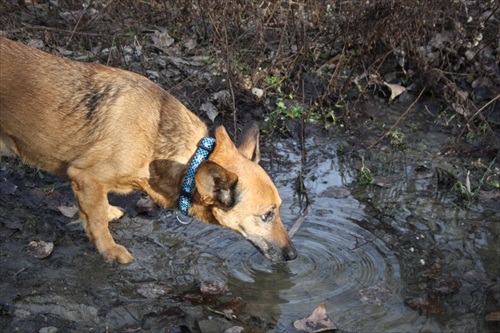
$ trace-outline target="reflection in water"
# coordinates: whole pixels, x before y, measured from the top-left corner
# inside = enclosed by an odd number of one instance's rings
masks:
[[[276,264],[272,272],[260,271],[254,271],[252,275],[253,282],[242,281],[233,275],[228,275],[228,283],[234,295],[242,298],[248,304],[246,310],[256,316],[263,318],[268,318],[279,319],[282,315],[280,306],[288,301],[286,294],[294,285],[291,279],[291,273],[286,264]]]
[[[289,144],[276,143],[272,160],[264,160],[265,169],[270,170],[283,199],[281,215],[286,227],[290,228],[301,212],[295,192],[295,178],[302,172],[309,199],[313,202],[305,221],[293,239],[299,256],[295,261],[272,265],[245,240],[231,231],[197,222],[184,226],[169,221],[169,225],[159,224],[162,231],[154,234],[163,254],[152,266],[173,284],[180,285],[215,279],[226,280],[233,296],[242,297],[249,312],[260,317],[277,321],[276,332],[293,332],[292,321],[308,316],[320,303],[326,303],[329,316],[338,327],[347,331],[435,331],[450,330],[460,332],[484,329],[484,293],[474,293],[466,280],[462,281],[462,287],[454,296],[435,295],[446,309],[447,315],[426,315],[407,305],[408,301],[432,291],[432,280],[422,275],[423,271],[439,267],[455,281],[468,271],[470,276],[485,271],[477,250],[489,247],[488,238],[478,232],[468,235],[465,225],[470,220],[485,220],[481,208],[464,210],[449,204],[446,198],[437,197],[432,179],[412,177],[413,169],[430,161],[432,151],[394,152],[371,153],[364,156],[374,174],[396,178],[387,188],[372,186],[361,187],[355,184],[356,172],[355,166],[361,160],[353,154],[337,159],[335,142],[316,142],[311,139],[307,141],[308,163],[305,170],[301,170],[299,149]],[[353,194],[337,198],[329,192],[338,187],[350,190]],[[370,300],[369,291],[380,291],[379,298]],[[499,218],[498,212],[489,213],[490,218]]]

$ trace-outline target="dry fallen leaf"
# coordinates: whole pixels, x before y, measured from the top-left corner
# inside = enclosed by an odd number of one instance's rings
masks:
[[[406,91],[406,88],[400,85],[395,84],[391,84],[384,81],[384,83],[391,91],[390,101],[391,100],[393,100],[400,95]]]
[[[200,108],[200,112],[201,111],[205,112],[211,121],[214,122],[215,119],[219,113],[217,109],[213,103],[207,102],[208,103],[203,103]]]
[[[190,51],[196,48],[197,44],[196,40],[192,38],[188,39],[183,43],[184,48],[189,51]]]
[[[296,329],[304,331],[310,333],[324,332],[330,330],[336,330],[337,328],[329,318],[326,312],[326,306],[323,302],[318,308],[317,307],[309,317],[299,320],[295,321],[293,324]]]
[[[407,302],[409,306],[424,313],[433,314],[446,314],[446,308],[435,298],[429,295],[424,296],[410,300]]]
[[[48,257],[52,252],[54,248],[54,244],[51,242],[46,242],[42,241],[38,242],[34,241],[31,241],[28,245],[28,254],[36,258],[41,259]]]
[[[72,218],[79,212],[78,207],[77,207],[73,205],[71,206],[59,206],[58,209],[65,217]]]
[[[173,44],[175,40],[169,36],[170,35],[166,32],[155,31],[153,36],[151,36],[153,41],[153,45],[164,52],[168,50],[168,46],[169,47]]]
[[[218,294],[222,294],[226,292],[228,289],[228,285],[223,282],[215,280],[209,280],[201,283],[200,289],[201,293],[206,294],[214,295]]]
[[[199,292],[188,292],[181,296],[181,300],[184,302],[189,302],[194,306],[202,304],[211,302],[212,300],[208,294],[208,296],[203,294]]]
[[[479,201],[485,201],[492,200],[490,201],[496,200],[500,200],[500,191],[495,189],[490,191],[481,190],[478,195]]]
[[[170,294],[173,292],[173,288],[170,286],[162,284],[158,284],[153,282],[154,283],[146,283],[140,286],[137,290],[138,293],[146,298],[151,299],[157,298],[164,295]]]
[[[486,315],[486,321],[490,321],[500,322],[500,311],[495,311],[497,312],[492,312]]]
[[[242,299],[238,297],[233,299],[214,308],[207,307],[207,309],[213,312],[223,316],[227,319],[230,320],[236,319],[239,314],[241,313],[243,308],[245,304],[242,300]]]

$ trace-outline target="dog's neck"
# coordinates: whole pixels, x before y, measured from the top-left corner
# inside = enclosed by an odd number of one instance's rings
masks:
[[[204,138],[208,136],[208,131],[207,126],[181,103],[170,95],[165,93],[160,106],[160,117],[158,120],[158,136],[153,139],[155,143],[155,153],[149,166],[149,172],[150,176],[148,180],[149,185],[153,193],[149,193],[153,200],[166,208],[173,208],[177,207],[180,196],[180,191],[183,181],[188,170],[189,163],[197,151],[199,142]]]

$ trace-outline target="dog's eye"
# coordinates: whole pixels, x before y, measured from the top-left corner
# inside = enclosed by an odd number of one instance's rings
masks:
[[[275,217],[274,209],[260,216],[261,220],[265,222],[270,222],[274,221]]]

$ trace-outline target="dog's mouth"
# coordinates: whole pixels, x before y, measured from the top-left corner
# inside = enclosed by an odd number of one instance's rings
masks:
[[[291,245],[284,247],[282,247],[276,244],[266,242],[261,240],[257,242],[250,239],[247,240],[262,254],[271,261],[276,263],[278,262],[289,261],[293,260],[297,257],[297,253],[292,243]]]

